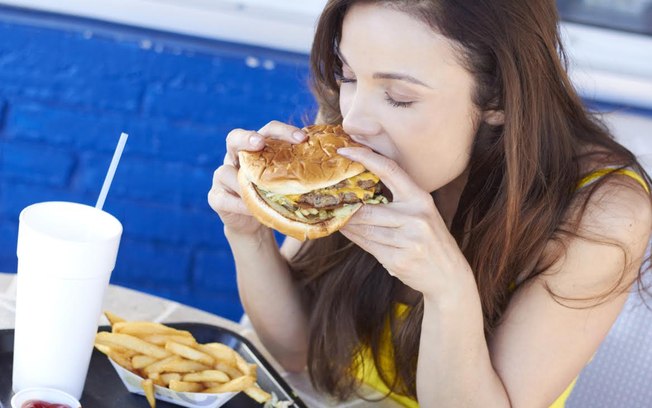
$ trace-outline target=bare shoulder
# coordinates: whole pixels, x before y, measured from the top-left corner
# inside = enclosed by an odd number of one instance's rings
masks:
[[[577,228],[567,228],[575,233],[564,237],[564,255],[541,277],[556,292],[572,297],[595,296],[601,292],[616,288],[618,281],[624,285],[635,278],[649,243],[652,230],[652,201],[650,196],[639,182],[631,177],[621,174],[610,175],[598,185],[585,187],[586,191],[579,192],[569,212],[569,219],[577,224]],[[550,248],[558,249],[558,243],[551,242]]]
[[[650,195],[643,187],[640,182],[629,176],[617,173],[612,175],[600,185],[594,191],[588,198],[586,209],[580,221],[580,227],[585,230],[614,239],[624,244],[638,239],[643,235],[648,235],[652,226],[652,201]],[[578,198],[582,201],[584,195],[580,194]],[[576,206],[579,207],[579,201]]]
[[[578,193],[568,216],[578,222],[577,230],[565,224],[561,228],[575,232],[549,241],[544,255],[549,257],[543,272],[517,289],[509,303],[500,324],[489,340],[492,361],[510,396],[513,406],[550,406],[573,381],[598,348],[624,305],[631,284],[638,274],[650,237],[652,225],[652,206],[649,196],[638,181],[626,176],[618,175],[604,179],[591,194],[589,189]]]

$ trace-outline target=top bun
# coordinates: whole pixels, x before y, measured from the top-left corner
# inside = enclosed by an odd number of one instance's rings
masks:
[[[307,134],[307,139],[303,143],[295,144],[275,139],[266,139],[266,145],[263,150],[254,152],[239,151],[240,170],[248,180],[264,190],[284,195],[303,194],[319,189],[329,187],[343,180],[367,171],[361,164],[337,154],[337,149],[344,147],[360,147],[361,145],[351,140],[350,136],[344,132],[341,125],[312,125],[303,129]]]

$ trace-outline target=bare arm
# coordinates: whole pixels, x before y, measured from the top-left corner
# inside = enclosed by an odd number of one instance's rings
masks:
[[[566,255],[549,270],[517,291],[510,303],[501,324],[490,339],[485,339],[479,299],[475,282],[458,280],[458,289],[447,296],[435,299],[426,297],[418,368],[417,387],[419,399],[424,406],[490,407],[547,407],[558,398],[576,377],[595,352],[619,313],[627,296],[627,292],[610,296],[605,303],[568,303],[569,308],[560,304],[546,291],[546,284],[558,295],[575,298],[598,296],[622,283],[631,282],[639,268],[650,236],[652,216],[649,199],[635,183],[625,186],[606,183],[606,192],[589,204],[582,226],[590,236],[597,236],[618,243],[619,247],[581,239],[571,239]]]
[[[305,369],[307,354],[307,315],[301,304],[300,293],[291,278],[286,259],[282,256],[271,230],[265,228],[254,236],[243,236],[224,230],[235,258],[239,293],[245,310],[263,344],[285,369],[292,371],[299,371]]]

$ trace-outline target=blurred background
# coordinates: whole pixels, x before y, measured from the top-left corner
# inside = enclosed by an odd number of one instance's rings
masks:
[[[121,130],[130,136],[104,208],[123,222],[124,232],[112,282],[175,300],[236,320],[243,314],[236,290],[233,261],[218,217],[209,207],[206,200],[214,169],[220,165],[225,153],[224,137],[234,127],[258,129],[273,118],[301,125],[315,115],[315,107],[307,87],[307,55],[313,22],[320,6],[287,14],[290,3],[275,2],[274,7],[223,1],[127,1],[95,2],[6,2],[0,9],[0,271],[16,272],[16,243],[19,211],[31,203],[47,200],[69,200],[94,205]]]
[[[175,300],[236,320],[243,314],[236,290],[233,262],[218,218],[205,202],[213,172],[225,155],[224,138],[233,127],[256,129],[273,119],[299,124],[309,123],[315,115],[315,104],[307,88],[308,56],[315,21],[325,1],[321,0],[114,0],[110,2],[27,0],[0,0],[0,272],[16,271],[17,219],[21,209],[34,202],[48,200],[69,200],[94,205],[121,130],[131,134],[105,207],[124,224],[124,236],[111,282]],[[602,112],[619,139],[631,148],[650,166],[652,154],[652,0],[559,0],[565,43],[571,57],[571,76],[589,106]]]

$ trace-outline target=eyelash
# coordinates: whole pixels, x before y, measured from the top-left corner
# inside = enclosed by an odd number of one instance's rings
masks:
[[[349,78],[344,77],[342,74],[337,74],[336,73],[335,78],[338,83],[352,83],[356,81],[355,79]]]
[[[385,95],[385,99],[391,106],[399,108],[407,108],[411,106],[414,102],[401,102],[394,100],[386,91]],[[351,78],[347,78],[342,75],[336,75],[336,80],[339,84],[350,83],[355,83],[357,80]]]
[[[414,102],[403,102],[395,101],[394,99],[390,97],[388,93],[385,93],[385,99],[391,106],[401,108],[406,108],[410,107],[413,103]]]

